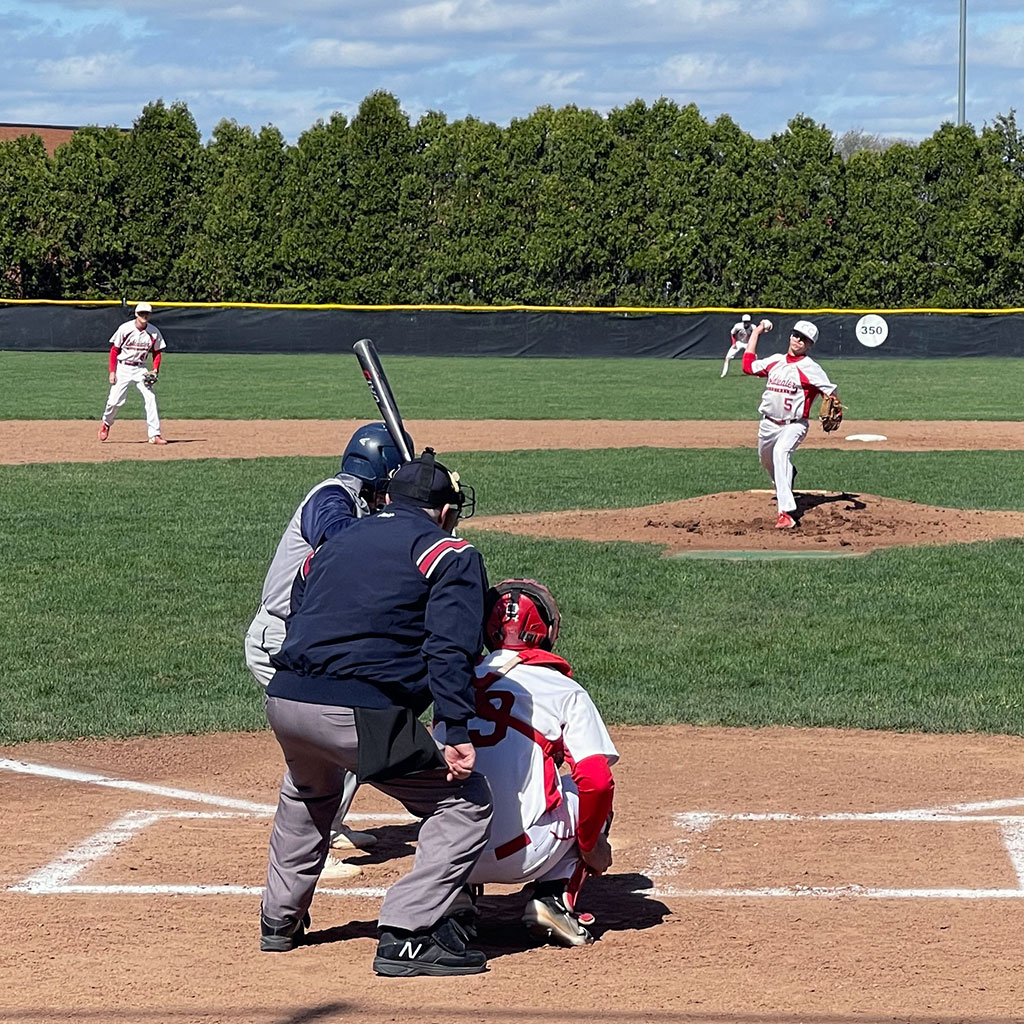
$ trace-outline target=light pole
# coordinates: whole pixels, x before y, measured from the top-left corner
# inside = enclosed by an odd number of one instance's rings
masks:
[[[958,95],[958,125],[963,126],[965,122],[965,90],[966,68],[966,0],[960,0],[960,24],[959,47],[959,72]]]

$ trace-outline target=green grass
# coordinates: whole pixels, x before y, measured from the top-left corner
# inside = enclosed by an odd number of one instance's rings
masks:
[[[612,723],[782,724],[1023,733],[1019,568],[1024,541],[895,550],[827,564],[776,562],[722,563],[663,559],[651,546],[542,540],[473,530],[471,519],[465,531],[483,552],[492,579],[521,574],[545,580],[558,596],[566,619],[561,647]],[[5,514],[0,525],[0,562],[5,596],[0,638],[0,741],[263,728],[262,701],[244,666],[241,645],[271,554],[288,517],[310,484],[335,471],[335,460],[309,458],[0,467]],[[466,453],[457,466],[478,490],[481,514],[574,507],[620,507],[765,484],[752,452],[636,450],[592,452]],[[809,451],[798,454],[802,485],[850,489],[954,507],[1024,508],[1024,452],[896,453]]]
[[[386,369],[405,418],[752,419],[761,393],[760,382],[744,376],[735,364],[726,379],[719,379],[719,360],[426,358],[384,356]],[[231,355],[175,354],[171,338],[158,389],[161,415],[167,418],[373,418],[376,413],[353,355]],[[1024,390],[1024,359],[904,360],[900,359],[821,359],[826,370],[839,385],[850,416],[857,419],[1012,420],[1021,418],[1016,396]],[[99,418],[107,391],[107,352],[94,353],[24,353],[0,351],[0,380],[4,380],[0,419]],[[140,419],[142,403],[132,391],[121,415]]]

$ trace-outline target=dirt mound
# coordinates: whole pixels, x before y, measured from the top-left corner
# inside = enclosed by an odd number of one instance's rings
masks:
[[[773,495],[765,490],[721,493],[638,508],[515,515],[474,518],[467,527],[546,537],[660,544],[667,554],[704,550],[784,551],[831,550],[851,554],[898,546],[968,542],[1024,536],[1024,512],[945,509],[869,494],[804,492],[798,493],[797,530],[775,531],[776,508]]]

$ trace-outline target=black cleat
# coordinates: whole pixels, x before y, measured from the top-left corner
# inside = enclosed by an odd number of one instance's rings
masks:
[[[578,916],[566,906],[564,894],[565,882],[537,883],[533,886],[532,898],[528,900],[522,920],[532,935],[546,942],[567,947],[585,946],[594,942],[593,936],[580,922]]]
[[[285,952],[290,951],[302,944],[305,930],[310,924],[310,917],[308,913],[300,920],[277,920],[266,917],[261,913],[261,931],[260,950],[267,952]]]

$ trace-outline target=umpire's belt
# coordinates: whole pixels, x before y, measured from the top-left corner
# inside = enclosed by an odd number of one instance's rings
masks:
[[[769,416],[763,416],[764,419],[777,425],[787,425],[796,422],[801,422],[807,418],[803,417],[794,419],[776,419]]]

